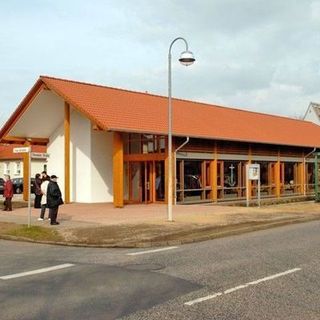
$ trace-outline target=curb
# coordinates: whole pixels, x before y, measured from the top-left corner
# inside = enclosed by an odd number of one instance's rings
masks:
[[[0,235],[0,239],[14,241],[20,241],[34,243],[65,246],[70,247],[104,248],[144,248],[168,246],[173,246],[206,241],[230,236],[234,236],[246,233],[263,230],[295,224],[320,220],[319,216],[314,216],[310,217],[306,217],[294,219],[290,219],[270,222],[271,221],[259,222],[257,225],[245,226],[239,224],[224,226],[232,229],[226,230],[217,231],[213,231],[213,233],[209,235],[202,235],[200,234],[206,231],[210,231],[210,227],[205,227],[207,228],[190,231],[196,234],[194,238],[175,240],[158,240],[160,241],[147,240],[138,242],[128,243],[117,242],[110,244],[93,244],[69,242],[57,241],[36,240],[27,238],[8,235]]]

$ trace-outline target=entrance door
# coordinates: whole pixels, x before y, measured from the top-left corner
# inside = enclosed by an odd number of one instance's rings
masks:
[[[153,178],[152,180],[153,174],[153,161],[144,161],[142,162],[129,162],[129,202],[134,203],[148,203],[152,202]]]
[[[148,161],[144,162],[141,162],[141,192],[141,202],[146,203],[151,203],[152,201],[152,192],[153,188],[152,183],[153,163],[152,161]]]

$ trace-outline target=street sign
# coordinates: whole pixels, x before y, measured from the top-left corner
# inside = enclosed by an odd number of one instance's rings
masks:
[[[36,159],[50,158],[48,157],[51,156],[47,153],[42,153],[32,152],[31,154],[31,158]]]
[[[260,174],[260,164],[249,164],[248,167],[248,176],[249,180],[259,180]]]
[[[251,181],[257,181],[258,183],[257,189],[258,193],[258,205],[260,208],[260,197],[261,199],[260,190],[260,186],[261,188],[260,181],[260,164],[247,164],[246,167],[246,206],[249,207],[249,204],[251,195],[249,195],[249,185],[251,186]],[[250,189],[251,191],[251,187],[250,186]]]
[[[28,147],[15,147],[17,148],[13,148],[13,153],[28,153],[30,152],[30,148]]]

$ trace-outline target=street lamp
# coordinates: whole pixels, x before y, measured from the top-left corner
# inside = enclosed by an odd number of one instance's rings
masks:
[[[181,40],[185,43],[185,51],[182,52],[179,59],[180,63],[186,66],[188,66],[194,63],[195,59],[192,52],[188,50],[188,44],[186,40],[181,37],[177,37],[179,38],[174,39],[170,45],[169,49],[168,60],[168,202],[167,209],[168,221],[173,222],[172,209],[173,198],[172,167],[172,89],[171,54],[172,46],[176,41]]]

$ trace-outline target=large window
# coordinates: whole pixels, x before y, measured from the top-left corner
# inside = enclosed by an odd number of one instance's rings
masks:
[[[259,162],[255,161],[254,163],[256,163],[260,165],[260,193],[262,197],[272,195],[272,183],[274,180],[272,176],[273,174],[273,167],[274,163],[267,162],[263,161],[259,161]],[[258,189],[258,185],[257,181],[253,181],[252,184],[253,195],[257,197]]]
[[[211,186],[210,173],[210,161],[196,160],[178,160],[177,163],[176,179],[177,199],[178,202],[193,202],[206,200],[210,199]]]
[[[306,183],[306,191],[307,193],[311,193],[314,192],[315,188],[315,166],[313,162],[311,163],[306,163],[306,167],[305,171],[306,175],[305,179]]]
[[[131,133],[127,134],[124,134],[124,154],[138,154],[159,153],[165,153],[165,136],[158,136],[150,134],[142,134]]]
[[[220,195],[224,198],[236,198],[244,196],[245,188],[245,178],[244,174],[245,170],[245,163],[238,161],[224,161],[223,170],[223,194]]]
[[[283,193],[286,194],[292,194],[297,192],[298,183],[297,178],[297,163],[289,162],[286,162],[282,163],[282,171],[283,189]]]

